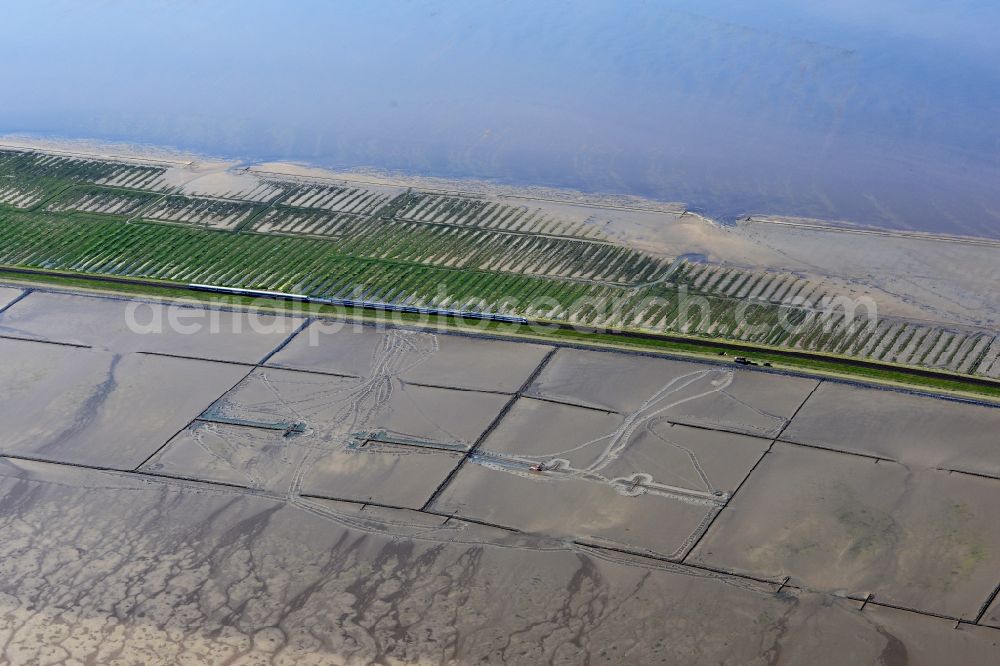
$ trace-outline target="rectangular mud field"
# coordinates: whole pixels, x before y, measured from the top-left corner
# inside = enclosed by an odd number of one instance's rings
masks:
[[[152,319],[167,308],[139,300],[37,290],[0,293],[0,387],[0,662],[63,662],[454,663],[997,663],[1000,659],[1000,569],[998,409],[717,364],[393,327],[383,328],[270,316],[255,322],[253,313],[187,306],[183,323],[218,319],[217,328],[142,334],[125,324],[129,307]],[[330,196],[317,188],[302,203]]]
[[[815,380],[744,371],[728,365],[710,365],[606,352],[560,349],[527,391],[528,395],[621,413],[652,412],[674,422],[710,427],[772,438],[783,428],[796,409],[817,384]]]
[[[292,435],[304,435],[314,442],[338,446],[370,439],[410,442],[465,450],[470,447],[500,411],[508,399],[503,395],[406,384],[402,383],[389,367],[369,378],[351,378],[270,368],[257,368],[202,415],[207,420],[286,430]]]
[[[652,410],[625,415],[522,397],[434,504],[435,510],[537,533],[555,534],[647,553],[674,560],[682,558],[767,449],[768,441],[741,435],[672,424]]]
[[[741,434],[747,432],[775,437],[817,382],[744,372],[723,366],[710,366],[613,353],[559,349],[432,506],[436,511],[537,533],[553,534],[676,560],[683,557],[764,453],[771,441]]]
[[[234,365],[159,356],[115,353],[28,341],[0,339],[0,396],[0,421],[5,429],[0,445],[1,454],[120,469],[133,469],[201,412],[206,405],[245,375],[247,369]]]
[[[871,593],[878,600],[921,611],[974,621],[1000,579],[1000,533],[997,529],[996,508],[1000,502],[1000,480],[930,469],[912,471],[900,464],[853,455],[777,443],[696,548],[692,561],[776,580],[790,577],[790,582],[813,589],[844,592],[860,599]]]
[[[253,364],[258,362],[284,341],[302,325],[303,318],[250,312],[236,312],[109,297],[97,297],[63,293],[34,291],[0,314],[0,335],[93,347],[120,353],[147,352]]]
[[[379,330],[372,326],[321,322],[317,320],[269,360],[268,365],[293,369],[317,371],[368,378],[383,371],[383,366],[390,363],[393,370],[404,383],[421,383],[464,389],[512,393],[518,390],[551,348],[544,345],[483,339],[468,336],[428,333],[398,328]]]
[[[367,378],[347,377],[272,368],[257,368],[230,391],[216,401],[144,467],[148,471],[187,478],[210,480],[294,495],[306,494],[420,509],[509,400],[500,394],[403,384],[392,372],[392,367],[383,365],[380,373]]]
[[[540,466],[568,477],[595,480],[600,476],[624,490],[634,483],[657,483],[664,489],[709,495],[734,491],[768,447],[768,441],[736,434],[709,431],[671,423],[656,416],[634,422],[622,416],[524,397],[515,404],[508,415],[483,443],[479,451],[485,465],[492,459],[499,467],[504,463]],[[536,474],[533,478],[547,478]]]
[[[210,481],[274,493],[326,497],[420,509],[463,457],[459,452],[363,440],[340,447],[318,443],[310,436],[269,429],[198,420],[183,430],[160,452],[141,468],[145,471],[180,478]]]
[[[306,451],[296,440],[287,437],[283,430],[252,427],[198,420],[187,426],[146,462],[141,469],[152,473],[182,478],[195,479],[273,492],[284,492],[289,486],[293,473]]]
[[[785,440],[874,456],[896,461],[910,468],[945,468],[1000,477],[1000,409],[972,404],[964,404],[898,392],[855,387],[841,384],[824,383],[811,397],[782,436]]]
[[[644,490],[631,497],[607,482],[559,478],[555,479],[535,478],[524,465],[520,470],[492,469],[483,463],[466,465],[433,506],[437,511],[458,517],[507,526],[527,533],[542,534],[649,554],[672,560],[679,560],[718,510],[722,503],[676,497],[662,497]]]
[[[302,480],[300,492],[307,496],[331,497],[362,502],[373,502],[398,507],[421,509],[456,466],[463,456],[459,453],[404,445],[368,442],[358,445],[357,450],[327,452],[318,457]]]

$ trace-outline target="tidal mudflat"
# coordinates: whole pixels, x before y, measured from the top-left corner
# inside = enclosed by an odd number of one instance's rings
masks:
[[[198,307],[171,306],[153,301],[132,301],[120,298],[87,296],[76,294],[33,291],[6,310],[0,324],[0,335],[93,347],[121,353],[140,351],[254,364],[292,334],[304,322],[300,317],[274,315],[251,312],[238,313],[221,309]]]
[[[740,663],[995,662],[1000,655],[997,603],[1000,534],[990,512],[1000,498],[993,428],[999,409],[756,369],[400,327],[289,321],[284,333],[180,335],[139,343],[116,322],[124,302],[38,289],[0,314],[0,327],[21,332],[0,341],[0,660],[121,663],[138,661],[295,663],[454,662]],[[947,436],[961,420],[968,425],[955,439]],[[78,314],[59,319],[64,306]]]
[[[468,336],[456,335],[438,336],[402,329],[377,330],[371,327],[335,324],[317,321],[270,359],[269,365],[293,369],[301,369],[351,375],[368,378],[385,370],[381,367],[389,362],[397,364],[393,371],[406,383],[447,384],[451,388],[512,393],[519,388],[551,348],[545,345],[497,340],[488,345]]]
[[[340,377],[270,368],[257,368],[238,385],[215,403],[203,415],[205,419],[287,430],[292,437],[300,429],[312,439],[333,445],[357,440],[387,438],[468,449],[496,415],[507,400],[503,395],[406,384],[389,369],[378,375],[363,379]]]
[[[525,530],[648,552],[674,561],[682,558],[766,450],[767,441],[738,434],[712,431],[672,424],[663,416],[638,412],[625,415],[522,397],[434,504],[439,511]],[[497,500],[516,496],[520,501]]]
[[[161,443],[199,414],[205,402],[237,381],[246,373],[245,368],[219,363],[140,354],[123,355],[95,350],[0,338],[0,355],[5,360],[0,367],[0,418],[5,426],[0,446],[0,453],[71,463],[130,469],[143,462]]]
[[[816,380],[735,371],[730,367],[561,348],[527,390],[527,394],[577,405],[623,413],[655,413],[672,421],[767,436],[776,435],[816,384]]]
[[[240,660],[258,663],[487,662],[529,663],[590,658],[594,662],[751,662],[760,658],[789,663],[829,663],[830,654],[859,663],[876,661],[880,656],[910,654],[910,663],[986,663],[1000,650],[994,629],[969,625],[956,630],[945,620],[869,604],[862,613],[854,601],[774,585],[517,535],[426,514],[314,500],[301,509],[274,498],[42,463],[0,460],[0,550],[4,575],[0,581],[0,635],[6,660],[57,663],[91,660],[111,664],[172,661],[220,664]]]
[[[328,497],[365,502],[376,502],[402,508],[421,509],[439,486],[459,463],[462,457],[459,453],[395,444],[368,442],[358,446],[358,450],[331,452],[317,457],[302,481],[301,489],[302,495]]]
[[[976,621],[998,582],[997,572],[1000,568],[1000,535],[996,530],[995,509],[1000,499],[1000,480],[934,470],[913,471],[897,463],[777,443],[699,545],[691,561],[735,571],[751,572],[777,581],[790,576],[790,582],[813,589],[824,589],[862,598],[869,594],[888,603],[947,616]]]
[[[899,462],[909,468],[935,468],[983,474],[1000,478],[1000,409],[941,400],[899,392],[857,388],[835,383],[826,383],[819,387],[782,436],[786,441],[807,443],[847,452],[857,453]]]
[[[195,478],[212,482],[280,493],[287,489],[296,466],[306,452],[296,441],[286,437],[282,430],[258,428],[216,422],[194,421],[167,442],[165,446],[148,460],[141,469],[153,473],[182,478]]]

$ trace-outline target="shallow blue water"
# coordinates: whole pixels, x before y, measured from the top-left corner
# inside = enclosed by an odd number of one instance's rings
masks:
[[[4,7],[0,44],[0,131],[148,142],[246,159],[292,159],[339,167],[363,166],[450,177],[476,177],[677,200],[724,220],[752,212],[808,215],[905,228],[1000,236],[1000,4],[984,1],[943,3],[855,0],[800,2],[713,0],[665,2],[475,2],[269,3],[247,0],[227,3],[94,3],[40,2]]]

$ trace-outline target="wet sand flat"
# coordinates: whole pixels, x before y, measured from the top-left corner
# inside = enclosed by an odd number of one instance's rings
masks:
[[[517,391],[551,348],[543,345],[473,338],[467,336],[391,328],[379,330],[372,326],[339,325],[335,323],[314,322],[271,359],[269,365],[293,369],[321,371],[367,377],[380,372],[380,367],[391,358],[400,379],[407,382],[445,385],[456,388],[496,391],[511,393]]]
[[[692,553],[692,561],[778,580],[790,575],[792,583],[830,592],[841,591],[861,598],[871,592],[876,600],[948,616],[974,619],[998,582],[997,572],[1000,568],[1000,535],[996,531],[995,510],[1000,498],[999,480],[933,470],[912,471],[896,463],[777,443]]]
[[[183,306],[169,306],[152,302],[71,294],[34,291],[0,315],[0,334],[39,340],[85,345],[116,352],[145,351],[235,362],[256,363],[278,346],[302,324],[301,318]]]
[[[380,434],[386,437],[467,448],[471,446],[509,399],[502,395],[403,384],[389,375],[365,380],[271,368],[257,368],[236,387],[216,402],[203,416],[206,420],[228,421],[282,429],[296,426],[304,430],[303,441],[318,445],[343,446],[356,438]]]
[[[710,365],[605,352],[560,349],[528,390],[527,394],[625,413],[653,411],[677,422],[713,427],[766,437],[775,436],[818,382],[810,379],[787,377],[743,370],[724,365]]]
[[[232,365],[146,355],[126,355],[26,341],[0,339],[0,355],[5,361],[0,367],[0,421],[6,429],[0,447],[2,453],[73,463],[131,469],[144,460],[247,372],[244,368]]]
[[[862,388],[840,384],[824,383],[809,400],[783,435],[782,439],[892,459],[910,467],[938,467],[1000,476],[1000,408],[963,404],[896,392]]]
[[[678,566],[645,564],[639,559],[509,535],[454,520],[442,526],[439,517],[318,501],[290,505],[275,499],[46,464],[0,461],[0,556],[5,574],[0,580],[0,659],[13,662],[178,663],[305,663],[442,662],[745,663],[897,663],[904,654],[912,664],[990,663],[1000,651],[995,631],[975,626],[954,630],[948,621],[872,606],[859,614],[856,603],[791,590],[776,596],[772,587]]]

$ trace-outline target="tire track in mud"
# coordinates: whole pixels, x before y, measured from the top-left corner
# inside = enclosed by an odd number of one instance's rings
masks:
[[[435,490],[424,504],[421,510],[428,510],[441,495],[462,468],[475,454],[488,437],[502,421],[524,393],[535,381],[555,354],[558,349],[554,347],[549,350],[520,387],[505,404],[497,415],[480,435],[458,463]]]
[[[248,446],[244,441],[235,441],[231,438],[213,422],[204,422],[204,427],[195,428],[191,429],[191,438],[198,447],[213,459],[236,469],[246,477],[249,488],[263,491],[266,485],[266,479],[262,473],[257,473],[255,462],[253,458],[248,464],[237,467],[233,461],[242,449]],[[209,444],[204,433],[206,430],[222,441],[225,448],[221,451]],[[282,463],[291,464],[291,460],[288,456],[288,448],[283,446],[280,452]],[[256,444],[252,443],[248,447],[253,448]]]
[[[268,413],[290,415],[305,425],[318,413],[335,425],[334,437],[347,436],[370,421],[392,398],[396,384],[402,374],[424,362],[440,348],[437,335],[398,329],[389,330],[372,352],[370,367],[366,377],[343,377],[358,380],[357,384],[346,388],[336,387],[307,392],[303,397],[287,396],[282,387],[291,384],[310,385],[309,381],[296,381],[274,378],[268,371],[271,366],[261,367],[304,328],[304,323],[278,347],[269,354],[197,419],[210,423],[227,422],[210,418],[202,419],[209,410],[228,411],[225,398],[248,381],[257,382],[271,397],[270,401],[256,402],[248,407]],[[305,476],[319,458],[344,443],[336,442],[333,446],[325,442],[308,443],[297,441],[300,433],[294,432],[273,452],[255,450],[294,468],[284,498],[289,503],[297,503]],[[227,450],[219,451],[196,436],[196,443],[211,456],[246,476],[252,487],[264,486],[267,480],[235,460],[240,446],[230,441]],[[296,371],[277,367],[272,370],[297,375]],[[248,421],[236,426],[259,427]],[[223,432],[215,432],[222,440],[228,441]],[[142,464],[154,459],[159,451]],[[301,455],[289,454],[296,449]]]
[[[647,477],[639,492],[655,494],[679,501],[709,504],[710,508],[694,530],[668,558],[676,560],[682,558],[707,530],[728,500],[727,494],[716,495],[716,491],[695,452],[669,441],[655,433],[658,438],[684,452],[712,499],[691,497],[684,489],[658,485],[650,475],[635,474],[629,479],[610,479],[599,473],[620,457],[628,447],[637,429],[643,427],[651,430],[654,421],[661,413],[679,405],[725,391],[735,378],[732,370],[713,369],[698,371],[675,378],[659,389],[630,414],[615,431],[572,448],[547,455],[547,463],[559,461],[556,468],[545,470],[546,463],[527,457],[499,457],[489,452],[481,452],[481,444],[502,420],[519,397],[534,381],[542,369],[541,365],[526,382],[480,439],[424,505],[423,510],[428,510],[445,489],[467,460],[496,469],[538,479],[537,471],[550,474],[556,473],[558,479],[574,478],[608,484],[624,494],[621,487],[632,481],[632,490],[636,489],[640,477]],[[572,468],[568,462],[557,457],[603,442],[609,442],[594,462],[581,469]],[[713,387],[693,395],[666,402],[672,396],[704,380],[708,380]],[[515,465],[504,464],[509,461]]]
[[[654,429],[656,424],[663,421],[650,419],[645,425],[645,431],[668,445],[672,446],[686,454],[692,466],[704,485],[707,492],[715,492],[716,489],[709,479],[696,454],[690,449],[668,439]]]
[[[282,393],[281,385],[296,384],[309,385],[307,381],[294,382],[274,379],[268,373],[268,369],[297,375],[297,371],[276,367],[261,367],[305,328],[303,324],[238,382],[208,409],[226,410],[226,397],[248,380],[258,382],[272,398],[271,402],[256,403],[249,407],[274,414],[290,414],[301,423],[308,424],[312,416],[322,413],[338,426],[335,435],[347,435],[372,418],[392,397],[394,383],[402,373],[423,362],[438,349],[437,337],[426,333],[392,329],[380,342],[373,352],[371,366],[373,370],[364,378],[333,375],[345,379],[357,379],[359,383],[346,389],[338,387],[309,392],[305,397],[289,398]],[[284,498],[294,503],[301,488],[303,479],[317,459],[332,449],[323,443],[307,444],[296,441],[298,433],[292,435],[280,448],[281,461],[296,465]],[[230,459],[220,458],[237,471],[248,474],[249,470]],[[297,460],[287,452],[294,448],[302,452],[302,457]],[[253,423],[247,422],[244,426],[255,427]],[[218,422],[208,417],[207,423]],[[218,457],[216,451],[208,451],[212,455]]]
[[[558,475],[563,478],[574,478],[611,485],[625,495],[649,493],[680,501],[709,504],[710,508],[696,529],[670,557],[680,558],[706,531],[728,498],[716,495],[716,490],[695,452],[664,437],[653,429],[663,412],[682,404],[718,394],[732,398],[725,389],[735,380],[733,370],[710,368],[673,378],[650,396],[611,433],[553,455],[549,458],[606,442],[604,449],[593,462],[579,470],[566,463],[559,466]],[[337,388],[295,400],[288,399],[263,368],[255,367],[241,383],[260,369],[257,379],[268,390],[279,410],[289,412],[302,421],[308,421],[312,414],[334,408],[332,422],[339,423],[338,434],[349,434],[367,423],[392,398],[396,382],[403,373],[421,364],[439,349],[437,336],[392,328],[381,338],[372,353],[370,371],[360,383],[346,390]],[[633,437],[641,428],[683,453],[704,487],[704,491],[666,486],[655,481],[651,475],[635,474],[628,478],[610,478],[600,473],[627,451]],[[482,444],[523,394],[531,387],[558,348],[552,348],[465,455],[436,489],[421,509],[427,513],[467,460],[491,466],[487,458],[480,460],[478,456]],[[306,509],[302,489],[307,473],[329,449],[319,446],[302,449],[284,496],[285,502]],[[243,471],[252,487],[262,486],[264,482],[243,465],[227,460],[230,465]],[[287,455],[288,448],[296,444],[291,441],[280,449],[281,462],[289,462],[296,457]],[[199,442],[213,456],[225,461],[226,455],[221,455]],[[711,385],[691,395],[684,395],[685,391],[700,389],[704,381]],[[754,409],[757,414],[780,418]],[[518,472],[500,464],[503,471]],[[516,461],[531,464],[531,458]],[[228,457],[236,457],[234,446]],[[273,351],[262,362],[273,356]]]
[[[589,472],[600,471],[619,458],[628,447],[635,431],[638,427],[659,414],[682,404],[700,399],[722,391],[734,381],[734,372],[715,369],[709,369],[692,373],[675,378],[659,389],[636,410],[627,416],[621,426],[610,434],[582,445],[581,448],[606,439],[610,439],[609,443],[597,459],[585,469]],[[661,405],[662,401],[703,379],[720,376],[723,383],[702,392]],[[709,382],[714,384],[713,380],[709,378]]]
[[[527,456],[506,456],[478,450],[471,451],[469,458],[474,462],[490,468],[538,480],[560,481],[568,479],[578,479],[610,485],[619,493],[630,496],[648,493],[687,503],[706,504],[710,507],[697,526],[667,558],[681,560],[701,538],[728,503],[732,494],[718,491],[694,451],[669,440],[654,430],[655,423],[665,419],[663,413],[680,405],[718,394],[725,396],[761,415],[782,420],[781,432],[790,420],[752,408],[725,391],[735,380],[735,372],[729,369],[712,368],[693,372],[673,378],[650,396],[636,409],[627,415],[619,426],[612,432],[567,449],[547,454],[544,460]],[[652,475],[638,470],[629,477],[610,478],[600,473],[621,457],[628,449],[636,433],[640,428],[685,454],[692,468],[705,487],[703,491],[666,485],[655,480]],[[608,442],[596,458],[583,468],[574,468],[563,456],[603,443]],[[689,389],[696,390],[694,394],[671,399]],[[700,391],[702,382],[707,382],[709,386]],[[432,499],[439,497],[443,486]]]
[[[395,384],[402,374],[420,365],[440,349],[438,335],[392,328],[385,332],[372,354],[371,369],[367,377],[357,386],[349,390],[347,394],[330,403],[343,405],[334,414],[334,422],[343,423],[338,431],[346,435],[358,431],[360,425],[367,424],[391,399]],[[296,466],[286,493],[286,500],[297,507],[302,503],[301,490],[306,475],[323,453],[307,450]]]
[[[729,399],[743,407],[767,419],[771,419],[780,423],[774,428],[769,430],[763,431],[764,436],[773,435],[773,432],[780,432],[790,421],[790,417],[786,418],[768,411],[755,407],[724,390],[720,392]]]
[[[191,427],[201,416],[221,402],[223,398],[234,390],[248,378],[276,353],[285,347],[306,328],[311,321],[310,317],[306,317],[300,326],[294,330],[278,345],[258,363],[250,367],[246,374],[235,383],[216,400],[204,410],[197,417],[186,424],[165,441],[143,461],[135,467],[133,471],[138,471],[148,464],[163,452],[176,437],[185,430]]]
[[[655,392],[635,410],[627,415],[620,426],[611,432],[573,447],[547,454],[545,461],[526,456],[513,456],[519,461],[544,467],[547,462],[553,462],[564,456],[608,440],[603,451],[588,466],[578,469],[565,464],[557,469],[566,476],[592,479],[612,484],[621,479],[610,479],[598,473],[617,460],[627,449],[636,431],[642,426],[649,430],[663,412],[683,404],[719,393],[725,393],[725,388],[731,385],[735,375],[732,371],[713,368],[694,372],[676,377]],[[684,451],[691,461],[693,467],[710,492],[715,489],[693,451],[668,440],[650,430],[650,432],[663,441]],[[713,385],[710,389],[663,404],[664,400],[706,379]],[[539,471],[553,471],[543,469]]]

